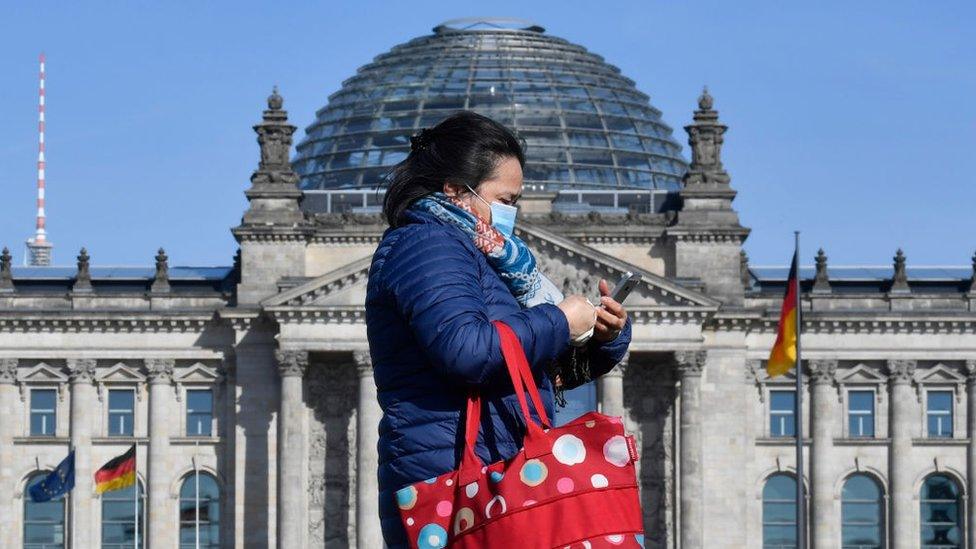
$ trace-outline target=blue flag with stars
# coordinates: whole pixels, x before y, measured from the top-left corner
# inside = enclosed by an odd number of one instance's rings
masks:
[[[64,460],[44,479],[31,487],[29,491],[32,500],[36,502],[45,502],[57,497],[68,492],[73,489],[75,482],[75,469],[74,450],[72,450]]]

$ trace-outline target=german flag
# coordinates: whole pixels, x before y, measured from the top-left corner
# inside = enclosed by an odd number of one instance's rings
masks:
[[[797,353],[797,313],[796,309],[797,293],[797,267],[798,259],[795,251],[782,305],[777,337],[767,362],[767,372],[770,378],[785,374],[795,366]]]
[[[134,444],[127,452],[109,461],[95,472],[96,493],[100,494],[109,491],[123,489],[135,484],[136,470],[136,447]]]

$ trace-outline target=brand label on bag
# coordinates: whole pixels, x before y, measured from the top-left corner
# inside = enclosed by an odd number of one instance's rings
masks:
[[[639,457],[637,449],[636,440],[633,435],[628,435],[625,437],[630,458],[633,462],[637,462]]]

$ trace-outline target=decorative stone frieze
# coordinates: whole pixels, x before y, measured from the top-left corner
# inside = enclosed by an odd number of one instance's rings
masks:
[[[304,376],[308,367],[308,352],[296,350],[282,350],[280,349],[275,351],[275,359],[280,377],[300,376]]]

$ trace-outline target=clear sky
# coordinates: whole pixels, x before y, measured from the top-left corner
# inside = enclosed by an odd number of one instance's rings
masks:
[[[271,86],[278,83],[300,140],[315,111],[360,66],[395,45],[422,34],[444,19],[477,15],[526,17],[608,59],[648,94],[682,142],[702,85],[707,83],[728,129],[724,158],[739,194],[734,204],[752,233],[745,246],[754,264],[785,264],[790,259],[793,229],[803,230],[803,263],[811,263],[816,247],[825,247],[833,265],[889,264],[896,248],[903,247],[910,264],[968,265],[976,246],[976,172],[971,161],[976,155],[976,2],[941,1],[775,2],[579,1],[385,2],[353,2],[11,2],[4,5],[0,26],[0,240],[22,261],[24,239],[34,231],[37,57],[42,49],[48,56],[47,204],[48,229],[57,264],[71,264],[81,245],[87,246],[94,264],[150,264],[157,248],[164,245],[174,265],[228,265],[237,247],[228,229],[237,224],[246,205],[243,193],[259,156],[251,126],[258,121]]]

